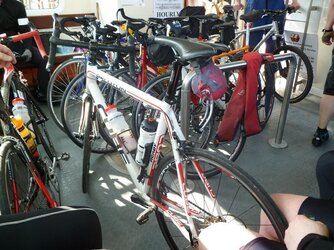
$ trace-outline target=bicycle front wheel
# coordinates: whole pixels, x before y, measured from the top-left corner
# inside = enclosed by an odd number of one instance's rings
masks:
[[[89,97],[88,100],[83,104],[85,105],[84,110],[84,127],[83,148],[83,163],[82,168],[83,166],[82,179],[82,190],[84,194],[88,191],[89,181],[90,158],[91,151],[92,135],[93,137],[92,130],[92,114],[93,106],[92,101]]]
[[[78,130],[79,130],[80,122],[82,114],[81,112],[82,106],[82,96],[85,91],[86,78],[84,73],[80,73],[80,74],[76,76],[68,86],[64,94],[61,105],[61,113],[62,123],[64,127],[64,130],[71,140],[78,146],[82,148],[83,146],[83,134],[80,134]],[[91,148],[92,152],[97,153],[106,153],[111,152],[115,150],[115,148],[103,139],[99,133],[102,131],[96,131],[96,135],[92,143]],[[100,119],[95,119],[96,123],[100,122]],[[97,124],[94,128],[97,128],[101,125]]]
[[[16,147],[16,143],[12,141],[5,141],[0,148],[0,176],[1,180],[0,185],[0,210],[1,214],[9,214],[32,211],[49,207],[47,202],[43,195],[30,171],[29,163],[25,158],[21,150]]]
[[[226,159],[217,152],[213,153],[206,150],[193,148],[185,148],[183,155],[183,164],[186,168],[188,174],[188,169],[198,173],[198,178],[186,179],[185,182],[187,192],[189,209],[195,225],[198,235],[202,229],[213,223],[218,222],[232,223],[256,231],[261,227],[273,227],[279,238],[283,243],[284,234],[287,224],[285,219],[270,197],[258,183],[249,175],[232,162]],[[153,198],[165,207],[184,224],[185,228],[190,227],[186,218],[178,179],[175,173],[175,164],[173,156],[170,155],[163,158],[159,165],[153,180]],[[183,236],[167,214],[157,210],[156,215],[158,223],[166,241],[171,249],[185,249],[192,248],[189,240]],[[202,174],[208,168],[210,169],[215,168],[219,173],[209,179],[205,178]],[[265,225],[260,222],[260,214],[261,208],[271,221],[271,225]]]
[[[75,76],[84,71],[85,67],[85,60],[83,56],[82,57],[78,57],[67,60],[58,66],[54,71],[51,76],[48,84],[47,95],[47,104],[52,118],[58,127],[63,131],[63,125],[61,121],[60,110],[60,104],[66,88],[67,86]]]
[[[296,103],[301,101],[307,96],[311,89],[313,82],[313,71],[311,63],[309,59],[303,51],[297,47],[288,45],[284,45],[276,49],[272,54],[280,54],[291,53],[295,54],[297,61],[297,67],[299,64],[299,68],[297,74],[297,78],[294,83],[292,87],[292,91],[290,97],[290,103]],[[289,71],[290,67],[290,63],[287,59],[286,61],[281,61],[274,64],[277,65],[275,76],[275,97],[282,102],[287,84],[287,78]]]

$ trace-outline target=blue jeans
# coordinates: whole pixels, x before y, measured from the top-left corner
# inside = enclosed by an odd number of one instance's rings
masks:
[[[253,10],[260,10],[264,9],[277,10],[281,10],[285,9],[285,7],[284,0],[247,0],[246,2],[245,13],[248,13]],[[264,31],[259,31],[255,32],[251,32],[250,35],[250,47],[253,48],[259,43],[265,33]],[[273,21],[270,17],[265,17],[263,18],[258,20],[253,23],[253,27],[269,24]],[[285,19],[285,15],[283,15],[278,18],[278,24],[280,33],[283,33],[284,29]],[[275,49],[274,44],[272,38],[271,38],[266,41],[266,52],[271,52]]]

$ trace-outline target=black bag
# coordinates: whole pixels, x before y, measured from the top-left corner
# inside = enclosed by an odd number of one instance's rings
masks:
[[[191,18],[191,16],[198,15],[205,15],[205,7],[201,6],[188,6],[184,8],[179,12],[179,16],[189,16],[189,20],[188,22],[184,21],[181,22],[181,25],[189,25],[190,27],[189,37],[196,38],[199,36],[199,21],[195,18]]]
[[[155,44],[154,43],[149,45],[148,44],[147,49],[148,57],[151,62],[157,66],[169,65],[170,64],[173,62],[175,54],[171,47],[167,46],[166,46]]]

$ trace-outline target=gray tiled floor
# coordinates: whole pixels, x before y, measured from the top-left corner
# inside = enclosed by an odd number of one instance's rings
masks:
[[[68,151],[71,155],[71,159],[63,164],[60,174],[60,180],[62,188],[62,199],[64,205],[87,205],[95,208],[99,215],[103,229],[104,247],[114,250],[121,249],[168,249],[160,232],[153,214],[148,223],[141,226],[136,223],[135,219],[142,209],[129,201],[130,194],[134,191],[134,187],[128,177],[124,172],[123,167],[116,155],[105,156],[101,155],[94,155],[92,164],[94,171],[90,179],[90,194],[81,193],[81,163],[82,155],[81,150],[67,139],[66,135],[60,132],[51,121],[48,126],[52,129],[58,151]],[[318,195],[318,191],[315,176],[315,165],[318,158],[322,153],[334,148],[334,141],[331,140],[321,148],[314,148],[311,144],[311,139],[317,125],[319,104],[319,98],[311,95],[298,104],[290,105],[283,138],[288,143],[288,147],[284,149],[273,148],[268,144],[268,140],[275,137],[281,107],[281,103],[276,101],[274,111],[268,125],[262,133],[248,138],[243,151],[237,161],[240,166],[254,176],[268,192],[290,192],[307,195]],[[332,122],[329,127],[332,137],[334,128]]]

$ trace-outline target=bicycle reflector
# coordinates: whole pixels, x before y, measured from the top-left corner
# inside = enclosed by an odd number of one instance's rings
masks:
[[[207,98],[211,99],[216,100],[220,98],[225,94],[227,87],[226,79],[223,72],[219,68],[213,64],[212,59],[205,65],[200,67],[199,71],[192,80],[191,84],[193,93],[202,98]]]

